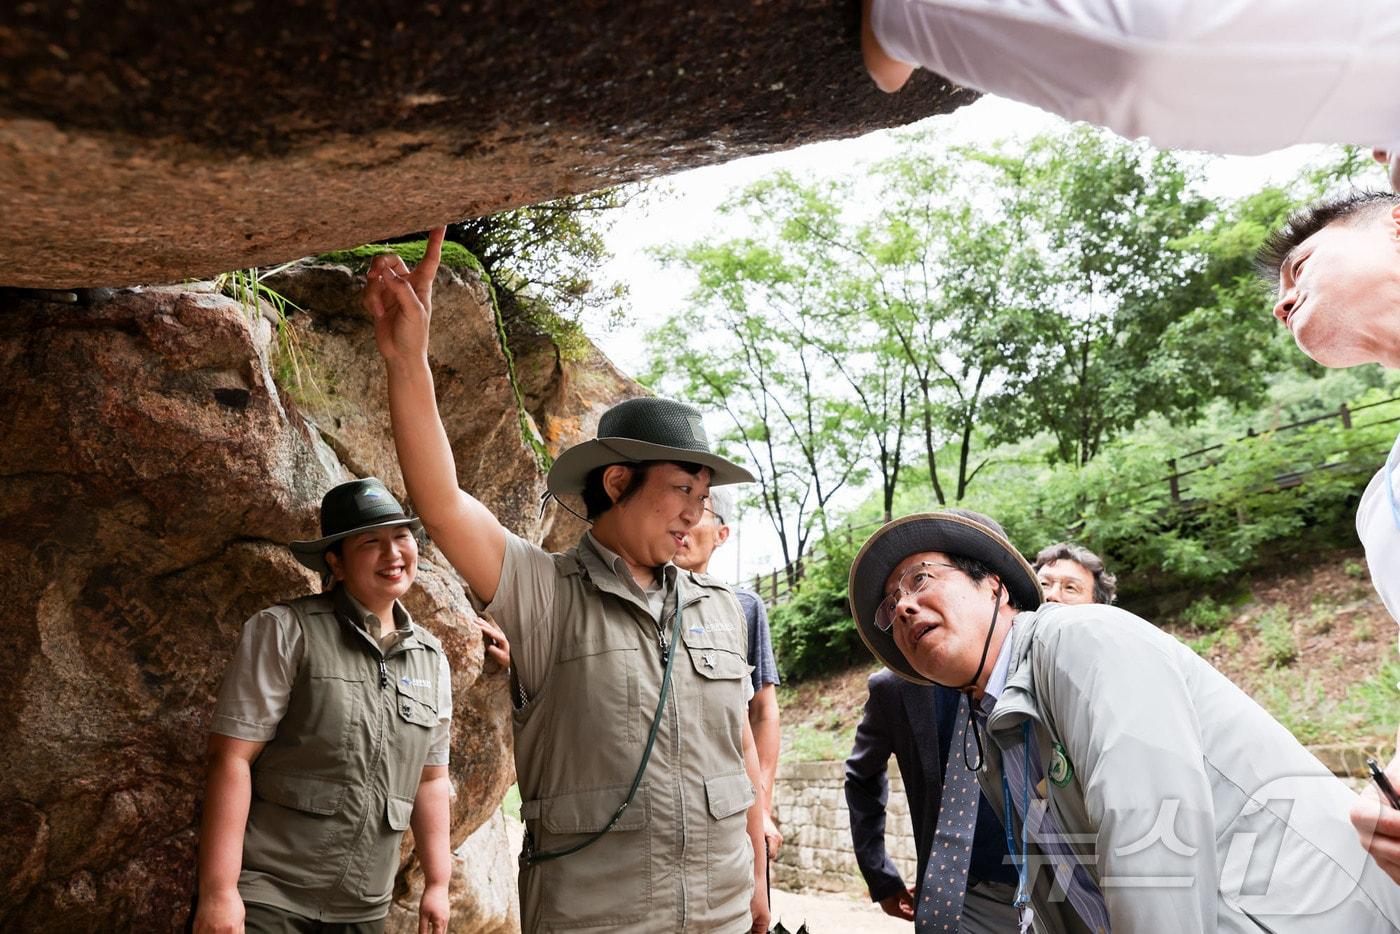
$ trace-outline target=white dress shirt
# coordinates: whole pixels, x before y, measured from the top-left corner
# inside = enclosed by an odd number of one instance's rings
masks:
[[[1400,622],[1400,497],[1387,488],[1388,483],[1400,485],[1400,438],[1398,438],[1387,461],[1388,468],[1384,467],[1375,474],[1363,494],[1356,516],[1357,533],[1365,549],[1366,558],[1373,585],[1393,618]]]
[[[1299,143],[1344,143],[1393,148],[1400,142],[1400,0],[1060,0],[873,0],[872,28],[890,56],[926,68],[962,85],[1034,105],[1067,118],[1105,126],[1126,137],[1147,136],[1156,146],[1254,155]]]

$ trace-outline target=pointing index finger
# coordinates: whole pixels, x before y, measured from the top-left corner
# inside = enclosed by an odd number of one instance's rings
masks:
[[[432,231],[427,242],[424,257],[418,268],[430,279],[436,274],[441,258],[441,249],[445,238],[446,226],[439,226]]]

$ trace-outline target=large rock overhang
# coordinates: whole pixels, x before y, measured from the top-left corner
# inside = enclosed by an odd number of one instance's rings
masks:
[[[858,47],[858,0],[725,0],[690,6],[659,0],[541,4],[518,2],[361,2],[55,0],[8,4],[0,14],[0,285],[40,288],[126,285],[179,279],[268,264],[619,183],[827,139],[848,137],[955,109],[976,95],[923,73],[895,97],[878,93],[864,72]]]

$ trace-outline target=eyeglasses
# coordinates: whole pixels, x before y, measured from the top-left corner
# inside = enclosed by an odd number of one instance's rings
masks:
[[[906,570],[901,576],[896,586],[881,602],[877,608],[875,616],[875,625],[882,631],[889,631],[893,625],[898,604],[904,595],[913,595],[923,592],[936,577],[925,569],[933,567],[942,567],[958,569],[955,565],[939,562],[920,562]]]
[[[716,525],[725,525],[726,523],[723,517],[718,513],[713,510],[707,502],[703,510],[713,516]]]

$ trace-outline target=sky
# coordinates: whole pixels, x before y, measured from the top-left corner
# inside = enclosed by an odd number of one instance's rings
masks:
[[[606,238],[613,258],[600,272],[600,281],[623,281],[629,286],[628,309],[620,325],[611,326],[601,317],[584,320],[585,329],[594,342],[624,371],[635,374],[645,356],[645,333],[682,308],[691,286],[682,271],[665,268],[648,252],[655,247],[745,235],[745,230],[734,228],[743,218],[717,215],[717,208],[735,191],[779,170],[816,176],[848,176],[862,163],[871,163],[896,154],[894,131],[879,131],[854,139],[826,142],[688,171],[660,181],[650,195],[622,210]],[[982,146],[1068,127],[1064,120],[1028,106],[989,96],[950,114],[928,118],[907,128],[932,132],[950,145],[971,144]],[[1299,146],[1262,156],[1211,158],[1205,167],[1204,191],[1215,198],[1244,195],[1270,183],[1291,180],[1306,164],[1335,156],[1331,146]],[[764,514],[755,507],[741,516],[730,541],[714,557],[710,572],[735,584],[782,564],[777,538]],[[723,427],[722,422],[706,422],[713,435]]]

